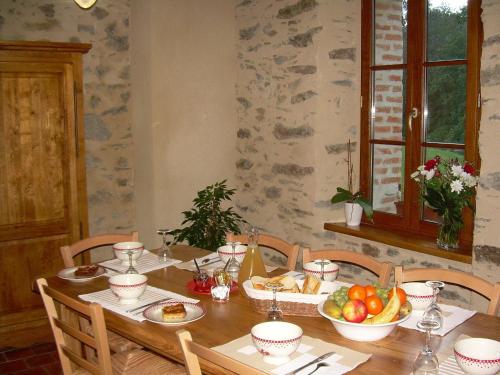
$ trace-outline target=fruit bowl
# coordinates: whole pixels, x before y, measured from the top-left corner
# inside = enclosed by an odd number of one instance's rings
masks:
[[[454,346],[454,353],[457,363],[465,373],[475,375],[492,375],[497,374],[500,370],[500,342],[494,340],[482,338],[466,338],[456,342]]]
[[[428,286],[423,282],[410,282],[401,284],[401,288],[406,292],[407,299],[411,304],[414,310],[424,310],[432,303],[433,299],[433,291],[432,287]]]
[[[331,317],[323,311],[323,306],[325,302],[324,301],[318,304],[318,312],[324,317],[331,321],[332,324],[340,335],[351,340],[364,342],[377,341],[386,337],[392,332],[397,325],[407,320],[411,315],[411,313],[396,321],[382,324],[373,324],[353,323]]]

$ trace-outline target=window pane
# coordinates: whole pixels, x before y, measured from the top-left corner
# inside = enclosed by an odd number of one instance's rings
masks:
[[[371,124],[371,137],[375,139],[381,139],[400,140],[404,139],[404,135],[405,125],[403,119],[405,118],[404,113],[406,95],[406,70],[385,70],[383,71],[375,71],[372,76],[374,81],[372,86],[374,87]]]
[[[467,33],[467,0],[429,0],[427,12],[427,61],[445,60],[465,59],[466,55]]]
[[[404,177],[403,175],[404,169],[404,150],[403,146],[384,145],[373,145],[372,150],[373,151],[372,182],[373,191],[372,198],[373,206],[374,210],[396,214],[397,212],[397,202],[403,201],[403,194],[402,189]]]
[[[442,160],[447,160],[456,159],[463,164],[464,160],[464,149],[455,149],[433,148],[424,148],[424,160],[422,164],[426,161],[432,159],[437,156],[440,156]],[[434,211],[422,203],[422,207],[421,209],[422,215],[422,219],[430,222],[441,223],[442,218],[437,215]]]
[[[450,66],[431,67],[427,69],[427,73],[426,82],[427,86],[426,109],[424,116],[425,117],[426,133],[425,139],[429,142],[433,142],[464,143],[465,119],[466,97],[466,65],[456,65]]]
[[[374,53],[372,60],[375,65],[401,64],[406,62],[406,30],[407,20],[406,1],[398,0],[374,0],[374,7],[375,11],[374,18],[374,39],[373,41],[374,45],[373,49]]]

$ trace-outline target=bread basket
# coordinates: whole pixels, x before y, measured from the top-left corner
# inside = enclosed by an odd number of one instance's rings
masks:
[[[318,294],[305,294],[299,293],[277,292],[276,297],[278,304],[284,315],[304,316],[315,317],[320,317],[317,307],[319,303],[325,300],[328,296],[343,285],[348,285],[337,281],[333,282],[322,281]],[[251,280],[247,280],[243,283],[243,287],[248,297],[253,310],[259,313],[267,313],[271,305],[273,297],[273,292],[268,290],[260,290],[253,287]],[[303,280],[296,280],[300,289],[303,285]]]

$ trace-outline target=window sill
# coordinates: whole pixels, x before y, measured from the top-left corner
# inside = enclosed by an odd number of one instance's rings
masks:
[[[462,247],[452,251],[448,251],[438,248],[434,241],[427,238],[386,230],[362,224],[358,227],[352,227],[348,226],[344,223],[324,223],[324,229],[327,230],[386,244],[422,253],[469,264],[472,264],[471,248]]]

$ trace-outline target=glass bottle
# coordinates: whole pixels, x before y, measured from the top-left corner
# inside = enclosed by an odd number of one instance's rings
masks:
[[[246,253],[244,258],[241,264],[240,269],[238,280],[240,284],[249,279],[253,276],[257,276],[268,277],[268,276],[258,245],[258,230],[253,226],[248,233],[248,244]]]

